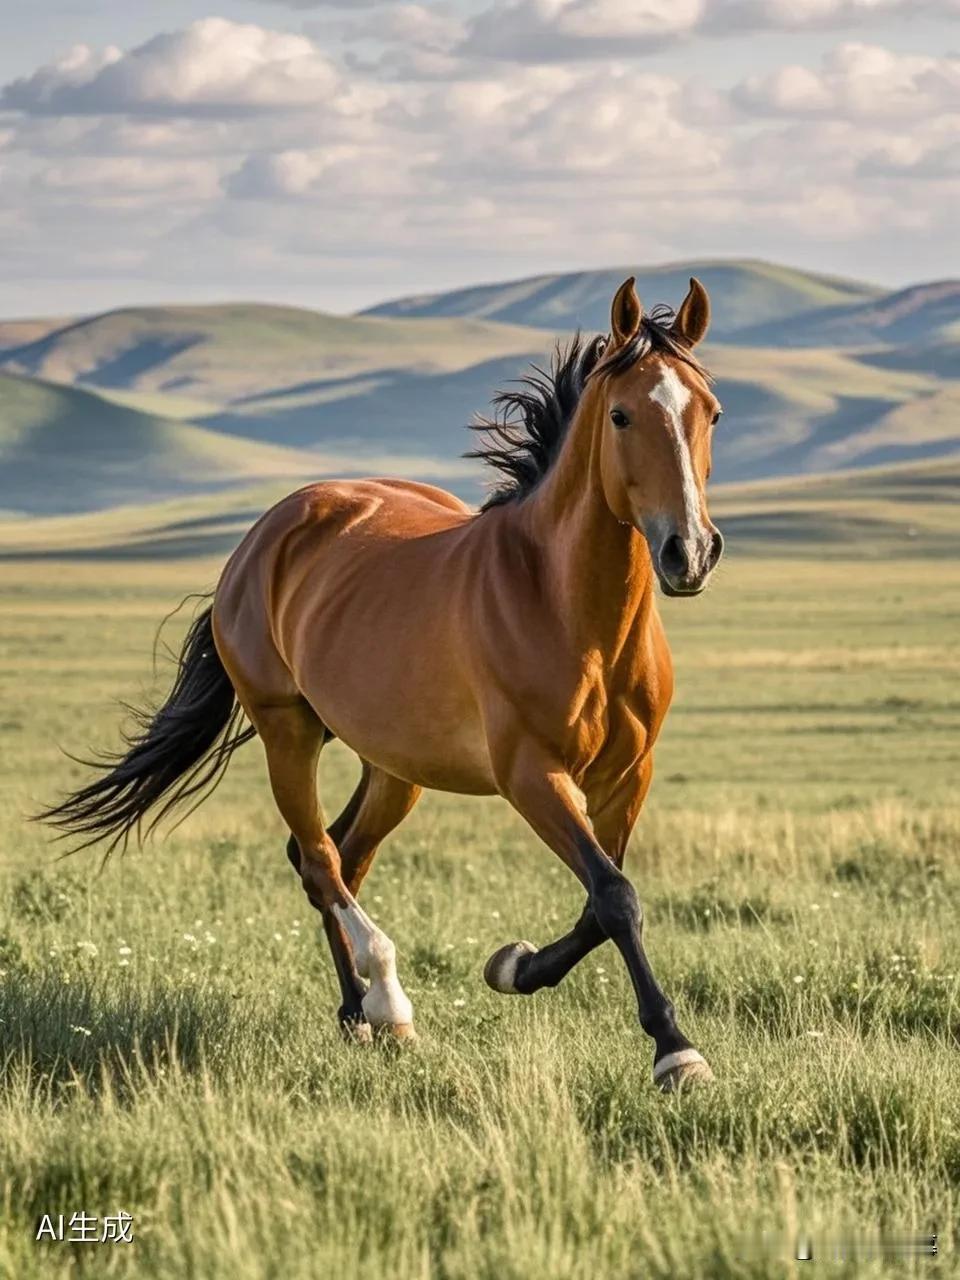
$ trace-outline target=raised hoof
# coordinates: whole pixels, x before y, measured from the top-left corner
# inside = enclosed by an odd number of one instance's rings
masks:
[[[416,1044],[419,1039],[413,1023],[383,1023],[373,1027],[373,1036],[379,1044],[393,1044],[403,1047],[410,1047]]]
[[[526,955],[536,954],[537,948],[528,941],[519,941],[507,945],[496,951],[488,960],[483,971],[484,980],[493,990],[505,994],[521,994],[515,986],[516,973],[520,960]]]
[[[369,1023],[355,1019],[342,1019],[339,1024],[342,1037],[346,1042],[361,1045],[370,1045],[373,1041],[373,1029]]]
[[[654,1082],[663,1093],[677,1092],[692,1086],[697,1086],[714,1080],[714,1075],[708,1064],[699,1052],[691,1047],[666,1055],[654,1065]]]

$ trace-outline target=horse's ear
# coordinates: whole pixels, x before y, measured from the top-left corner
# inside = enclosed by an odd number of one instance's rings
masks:
[[[635,278],[630,276],[619,288],[613,300],[611,312],[611,332],[616,345],[621,345],[629,341],[639,330],[642,317],[642,306],[635,287]]]
[[[672,330],[673,335],[689,346],[694,347],[703,339],[709,327],[711,311],[709,297],[705,288],[698,279],[691,277],[689,291],[677,314]]]

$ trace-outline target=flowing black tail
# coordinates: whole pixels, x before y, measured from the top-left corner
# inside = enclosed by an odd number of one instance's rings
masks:
[[[214,645],[210,606],[192,622],[183,644],[172,691],[162,706],[154,712],[130,708],[135,718],[135,729],[124,737],[126,753],[83,762],[100,770],[100,776],[39,815],[40,819],[60,828],[64,835],[85,837],[76,848],[84,848],[106,837],[109,851],[127,844],[133,831],[141,840],[143,817],[154,810],[147,832],[175,807],[195,796],[197,804],[218,783],[234,751],[256,734],[254,728],[244,725],[242,712],[230,681]]]

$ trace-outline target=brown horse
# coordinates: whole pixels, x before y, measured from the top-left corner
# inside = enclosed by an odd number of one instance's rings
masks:
[[[672,664],[655,602],[656,582],[671,597],[699,594],[720,556],[723,542],[708,516],[703,490],[710,471],[711,429],[721,410],[693,350],[709,327],[708,295],[696,279],[676,315],[663,308],[645,317],[631,277],[612,300],[611,337],[557,351],[552,371],[525,380],[524,389],[498,398],[501,411],[478,452],[507,477],[479,513],[432,486],[396,480],[328,481],[307,486],[275,505],[251,529],[224,569],[212,605],[196,619],[186,639],[173,692],[100,776],[46,815],[69,832],[124,842],[149,810],[164,812],[217,779],[235,747],[255,732],[263,742],[275,801],[292,834],[287,849],[311,903],[321,912],[342,989],[341,1023],[361,1038],[380,1027],[400,1037],[412,1034],[412,1007],[397,978],[395,946],[358,906],[357,895],[381,841],[409,813],[424,788],[506,798],[582,883],[588,898],[572,931],[545,947],[517,941],[498,950],[485,965],[485,981],[498,992],[527,994],[558,983],[575,964],[609,937],[621,952],[636,992],[641,1026],[655,1042],[654,1079],[666,1090],[711,1071],[681,1030],[644,952],[639,897],[621,869],[628,840],[651,782],[653,747],[672,696]],[[362,777],[343,813],[326,829],[317,793],[317,762],[323,744],[337,736],[362,760]]]

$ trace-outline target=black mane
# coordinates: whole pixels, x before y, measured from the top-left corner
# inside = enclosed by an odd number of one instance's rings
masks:
[[[516,390],[501,391],[493,397],[494,417],[478,416],[470,426],[484,436],[482,443],[464,456],[483,460],[499,473],[500,481],[484,501],[481,510],[520,500],[529,495],[549,470],[559,453],[587,381],[592,375],[621,374],[652,352],[665,352],[706,373],[689,348],[671,332],[676,314],[665,305],[644,316],[636,336],[604,358],[609,339],[600,335],[586,342],[579,331],[567,345],[556,344],[549,370],[534,365],[531,373],[516,381]]]

